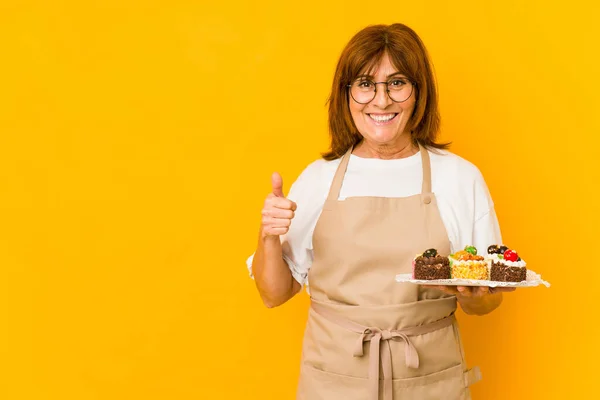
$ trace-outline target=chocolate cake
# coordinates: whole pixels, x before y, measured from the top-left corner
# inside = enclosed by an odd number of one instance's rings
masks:
[[[492,262],[490,274],[490,279],[493,281],[516,282],[520,282],[526,280],[526,268],[522,267],[513,267],[502,264],[496,262]]]
[[[450,279],[450,267],[448,258],[438,255],[436,249],[428,249],[422,254],[416,257],[413,262],[413,279],[425,280]]]
[[[486,258],[490,264],[490,279],[494,281],[513,282],[520,282],[526,280],[527,271],[525,262],[521,259],[516,251],[512,250],[505,246],[492,245],[488,249]]]

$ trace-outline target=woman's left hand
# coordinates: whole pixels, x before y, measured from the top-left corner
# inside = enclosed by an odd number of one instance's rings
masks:
[[[451,295],[455,295],[461,307],[467,314],[484,315],[492,311],[499,306],[502,301],[502,293],[515,291],[517,289],[513,287],[463,286],[458,286],[441,285],[437,286],[428,286],[434,288]]]

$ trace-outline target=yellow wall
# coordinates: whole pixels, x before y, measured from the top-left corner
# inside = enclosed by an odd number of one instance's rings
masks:
[[[80,1],[3,1],[0,8],[0,384],[1,400],[236,399],[293,399],[308,300],[304,293],[277,310],[264,309],[245,270],[244,259],[254,250],[263,199],[269,189],[271,171],[280,171],[287,189],[298,173],[327,146],[325,102],[337,56],[350,36],[369,23],[402,21],[415,28],[431,51],[439,81],[444,138],[455,142],[453,150],[480,167],[494,196],[505,240],[554,286],[520,290],[507,296],[501,310],[482,318],[460,316],[469,363],[481,365],[485,380],[473,388],[476,399],[544,399],[591,398],[597,380],[592,372],[600,355],[597,317],[598,241],[598,92],[598,7],[579,1],[432,2],[364,1],[259,2],[147,1],[132,0]]]

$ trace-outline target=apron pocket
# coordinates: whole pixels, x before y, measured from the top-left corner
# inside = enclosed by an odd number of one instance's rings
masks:
[[[445,400],[470,400],[469,390],[466,384],[466,373],[460,364],[441,371],[418,377],[399,379],[393,379],[392,384],[394,392],[394,399]],[[317,369],[307,364],[302,364],[297,396],[297,400],[329,400],[333,399],[356,400],[371,400],[369,389],[369,379],[338,374]],[[380,380],[380,399],[383,392],[383,380]]]
[[[463,366],[460,364],[441,371],[420,377],[401,379],[393,379],[393,385],[394,393],[399,393],[401,398],[425,400],[437,400],[441,399],[448,400],[465,400],[470,399],[469,389],[466,384],[465,376],[466,372],[463,370]]]
[[[300,377],[297,394],[297,400],[331,400],[335,399],[354,400],[369,400],[368,383],[368,379],[360,378],[338,374],[317,369],[307,364],[302,364]]]

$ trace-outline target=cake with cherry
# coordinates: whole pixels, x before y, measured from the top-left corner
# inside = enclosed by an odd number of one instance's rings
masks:
[[[488,247],[486,258],[490,266],[490,280],[494,281],[513,282],[520,282],[526,280],[527,271],[526,267],[526,263],[518,254],[514,249],[511,249],[506,246],[492,245]]]

